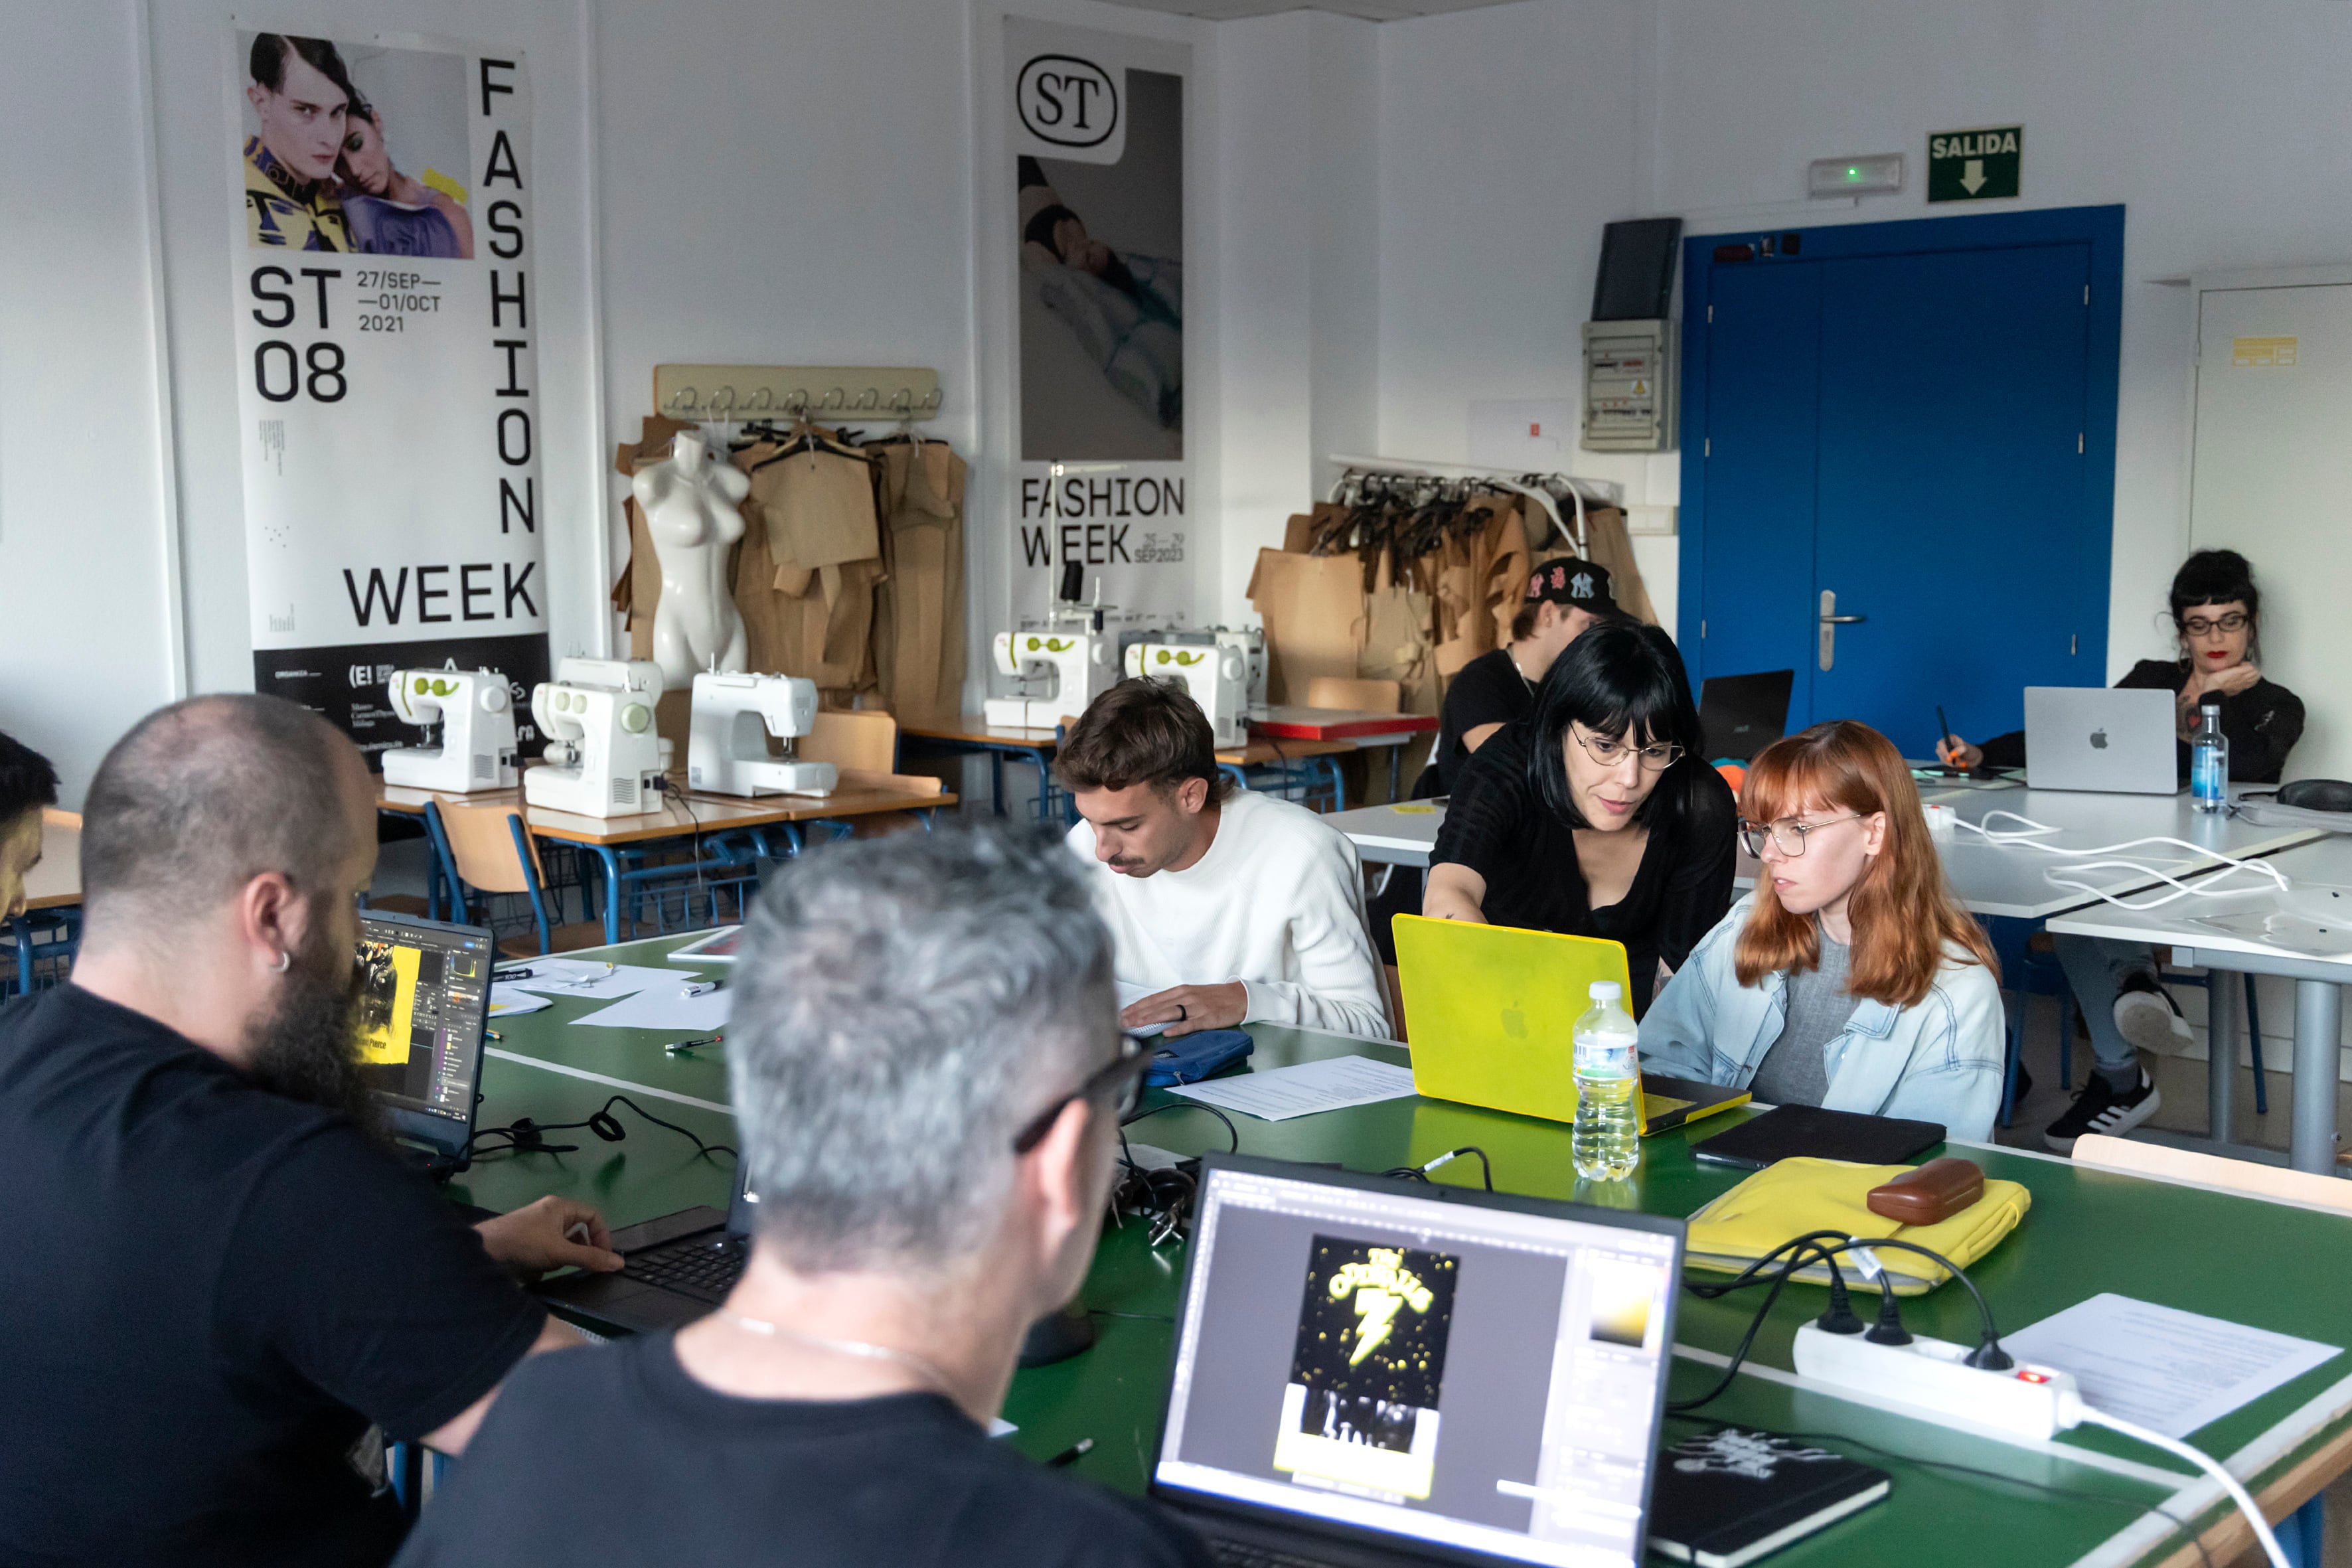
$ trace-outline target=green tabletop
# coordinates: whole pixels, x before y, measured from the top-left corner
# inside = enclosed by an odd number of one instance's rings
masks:
[[[2179,1461],[2100,1431],[2077,1430],[2040,1449],[1971,1436],[1803,1387],[1790,1370],[1793,1331],[1822,1309],[1823,1288],[1791,1283],[1755,1343],[1752,1366],[1705,1415],[1769,1429],[1812,1435],[1896,1477],[1890,1500],[1775,1556],[1775,1563],[2071,1563],[2137,1526],[2104,1561],[2126,1563],[2185,1550],[2186,1535],[2149,1512],[2167,1506],[2209,1526],[2226,1508],[2170,1496],[2197,1480]],[[1952,1148],[2033,1194],[2023,1225],[1971,1270],[2007,1332],[2105,1290],[2330,1343],[2343,1343],[2352,1290],[2352,1218],[2102,1172],[2020,1152],[1969,1144]],[[1638,1172],[1623,1184],[1579,1183],[1570,1165],[1565,1125],[1415,1097],[1275,1123],[1235,1115],[1242,1152],[1375,1171],[1423,1161],[1465,1143],[1485,1149],[1501,1190],[1685,1215],[1740,1179],[1692,1159],[1688,1147],[1748,1113],[1736,1110],[1644,1141]],[[1181,1245],[1150,1246],[1140,1224],[1108,1228],[1081,1300],[1096,1313],[1100,1342],[1073,1360],[1018,1375],[1003,1414],[1022,1429],[1011,1441],[1040,1458],[1093,1437],[1078,1472],[1124,1490],[1141,1491],[1156,1446],[1182,1261]],[[616,1092],[713,1142],[731,1141],[722,1047],[674,1058],[662,1034],[568,1026],[599,1004],[570,1002],[504,1023],[485,1071],[480,1125],[580,1121]],[[594,1201],[616,1226],[728,1197],[732,1163],[620,1110],[627,1140],[606,1145],[584,1130],[562,1135],[578,1152],[486,1158],[452,1189],[470,1201],[503,1210],[551,1191]],[[2352,1357],[2338,1357],[2189,1436],[2200,1448],[2234,1462],[2261,1456],[2245,1478],[2257,1492],[2352,1427]],[[1755,1291],[1712,1302],[1680,1295],[1673,1394],[1685,1398],[1712,1384],[1762,1297]],[[1200,1109],[1154,1090],[1129,1138],[1188,1154],[1227,1147],[1226,1127]],[[1258,1025],[1253,1071],[1351,1051],[1405,1062],[1403,1048]],[[1903,1304],[1913,1331],[1973,1343],[1976,1311],[1964,1291],[1948,1288]],[[2333,1451],[2285,1500],[2296,1502],[2342,1467]],[[610,949],[614,957],[645,963],[683,938]],[[1437,1173],[1440,1182],[1476,1184],[1477,1162],[1465,1158]],[[1668,1437],[1698,1428],[1669,1420]]]

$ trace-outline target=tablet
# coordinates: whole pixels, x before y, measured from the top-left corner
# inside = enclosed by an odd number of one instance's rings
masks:
[[[1758,1171],[1785,1157],[1810,1157],[1879,1165],[1905,1163],[1946,1139],[1946,1127],[1927,1121],[1888,1118],[1808,1106],[1780,1106],[1691,1146],[1693,1157],[1701,1162]]]

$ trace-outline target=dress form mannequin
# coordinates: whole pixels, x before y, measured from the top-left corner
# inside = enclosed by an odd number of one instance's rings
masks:
[[[744,534],[745,525],[737,506],[748,493],[750,479],[730,463],[711,461],[701,435],[688,430],[675,437],[672,457],[637,471],[631,483],[658,553],[663,586],[655,621],[653,654],[670,689],[684,689],[699,671],[740,673],[746,667],[746,633],[725,581],[728,549]]]

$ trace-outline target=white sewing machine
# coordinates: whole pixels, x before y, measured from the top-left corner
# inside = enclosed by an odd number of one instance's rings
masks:
[[[1112,658],[1117,634],[1092,628],[1080,623],[1055,625],[1042,629],[1001,633],[993,640],[994,665],[999,673],[1028,682],[1051,681],[1051,696],[984,700],[982,715],[988,724],[1051,730],[1066,716],[1076,717],[1117,679]]]
[[[776,794],[822,795],[832,794],[839,781],[834,763],[792,760],[792,740],[811,731],[818,705],[818,692],[812,680],[772,674],[698,673],[693,677],[688,768],[689,787],[717,794],[747,796]],[[786,742],[784,758],[770,757],[763,736],[772,735]]]
[[[671,743],[657,737],[655,709],[663,692],[663,678],[656,662],[565,658],[558,663],[556,680],[536,686],[531,701],[532,715],[548,741],[544,762],[522,774],[523,794],[530,805],[595,817],[633,815],[648,809],[670,759]]]
[[[1207,629],[1218,647],[1237,651],[1244,660],[1245,697],[1249,713],[1263,717],[1267,710],[1267,653],[1264,629],[1259,626],[1229,627],[1217,626]]]
[[[1126,653],[1126,674],[1182,686],[1208,717],[1216,747],[1224,748],[1245,745],[1248,711],[1247,657],[1241,647],[1224,640],[1230,634],[1220,634],[1216,643],[1146,642],[1130,645]]]
[[[402,721],[423,728],[440,723],[442,731],[438,747],[391,748],[381,754],[384,784],[450,794],[513,787],[517,777],[517,733],[509,689],[504,674],[490,670],[417,669],[394,670],[386,684],[392,707]]]

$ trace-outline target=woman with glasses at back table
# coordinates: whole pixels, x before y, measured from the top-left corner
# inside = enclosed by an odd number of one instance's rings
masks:
[[[2189,777],[2190,745],[2203,704],[2218,701],[2233,783],[2276,784],[2305,726],[2305,706],[2292,691],[2263,677],[2258,663],[2260,596],[2245,557],[2231,550],[2203,550],[2190,555],[2172,580],[2168,608],[2179,647],[2177,661],[2141,660],[2116,684],[2118,688],[2167,689],[2175,693],[2179,778]],[[2153,1079],[2141,1066],[2137,1051],[2181,1055],[2194,1043],[2190,1028],[2161,983],[2153,948],[2120,940],[2060,935],[2053,937],[2057,954],[2080,1003],[2097,1065],[2074,1103],[2044,1131],[2045,1146],[2067,1154],[2083,1132],[2119,1136],[2149,1119],[2163,1103]],[[2022,766],[2026,760],[2024,736],[2019,732],[1989,739],[1980,750],[1951,735],[1938,752],[1952,765]]]
[[[2006,1033],[1996,962],[1981,929],[1948,892],[1908,768],[1888,739],[1861,723],[1841,720],[1771,743],[1750,765],[1740,797],[1740,837],[1763,865],[1756,889],[1706,936],[1640,1024],[1643,1065],[1665,1074],[1751,1090],[1758,1100],[1936,1121],[1954,1139],[1988,1138],[2000,1102]]]
[[[1646,1011],[1660,963],[1674,970],[1729,904],[1734,868],[1735,802],[1724,780],[1698,756],[1701,732],[1682,661],[1671,640],[1661,629],[1622,619],[1593,625],[1556,658],[1538,690],[1530,716],[1507,725],[1468,757],[1455,784],[1431,860],[1423,914],[1615,940],[1628,949],[1633,1011]]]

